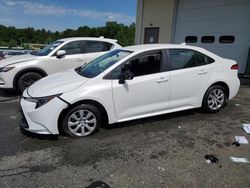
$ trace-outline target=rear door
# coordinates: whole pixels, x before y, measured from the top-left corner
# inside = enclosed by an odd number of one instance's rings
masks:
[[[196,106],[201,103],[200,97],[201,99],[202,91],[206,90],[208,80],[212,70],[212,64],[213,60],[205,55],[195,51],[187,49],[170,49],[168,52],[169,62],[171,67],[170,76],[170,109],[187,108]]]

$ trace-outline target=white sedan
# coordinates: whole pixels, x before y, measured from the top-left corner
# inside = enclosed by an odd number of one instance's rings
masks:
[[[114,123],[179,111],[188,109],[201,107],[208,112],[217,112],[223,108],[228,100],[233,98],[237,94],[240,84],[237,74],[238,65],[234,60],[226,59],[218,56],[202,48],[184,45],[154,44],[156,45],[141,45],[128,47],[114,50],[96,59],[84,66],[68,71],[55,74],[47,77],[39,81],[24,91],[22,98],[20,102],[24,117],[21,123],[21,127],[31,132],[42,134],[58,134],[63,132],[72,137],[83,137],[95,133],[103,123],[113,124]]]

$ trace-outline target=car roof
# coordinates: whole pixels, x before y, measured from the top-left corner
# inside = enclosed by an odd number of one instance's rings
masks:
[[[149,51],[153,50],[170,49],[188,49],[198,51],[210,56],[213,56],[215,58],[222,58],[217,55],[211,52],[210,52],[203,48],[195,46],[187,45],[184,43],[180,44],[145,44],[129,46],[122,48],[125,50],[132,51],[137,53]]]
[[[90,40],[101,41],[115,43],[118,41],[116,39],[112,39],[100,37],[99,38],[97,37],[72,37],[70,38],[66,38],[60,39],[57,41],[62,41],[66,42],[80,40]]]
[[[134,52],[138,51],[153,50],[162,49],[177,48],[182,49],[180,48],[191,49],[195,49],[202,50],[202,48],[194,46],[187,45],[183,44],[142,44],[140,45],[136,45],[124,47],[123,49],[125,49],[129,51],[134,51]]]

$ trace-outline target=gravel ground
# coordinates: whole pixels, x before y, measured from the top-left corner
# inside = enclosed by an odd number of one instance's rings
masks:
[[[23,135],[19,129],[20,114],[18,105],[18,98],[13,92],[0,91],[0,187],[12,188],[19,187],[85,187],[95,181],[104,181],[111,187],[133,188],[162,187],[250,187],[250,164],[237,164],[230,161],[229,156],[246,157],[250,160],[250,144],[237,147],[232,145],[235,136],[245,136],[250,142],[250,137],[240,127],[242,123],[250,123],[250,87],[242,87],[237,97],[230,101],[226,107],[221,112],[214,114],[205,114],[198,110],[191,110],[112,125],[108,128],[103,128],[95,135],[81,139],[74,139],[61,136],[51,136]],[[203,155],[207,154],[214,154],[219,159],[218,163],[207,164]]]

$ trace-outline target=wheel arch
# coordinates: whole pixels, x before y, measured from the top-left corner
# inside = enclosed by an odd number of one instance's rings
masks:
[[[73,108],[76,106],[80,105],[81,104],[91,104],[95,106],[99,109],[100,109],[101,113],[102,120],[105,125],[108,124],[109,120],[108,112],[107,111],[103,105],[99,102],[95,100],[89,99],[85,99],[78,101],[72,104],[68,104],[69,106],[63,110],[60,114],[58,118],[57,124],[58,128],[58,130],[60,134],[63,133],[61,125],[63,118],[67,113],[68,112]]]
[[[13,80],[13,88],[16,88],[17,87],[17,83],[19,77],[20,79],[20,76],[28,72],[35,72],[40,74],[45,77],[48,75],[45,71],[40,68],[34,67],[29,67],[31,68],[27,68],[19,71],[15,76]]]
[[[202,106],[202,103],[204,98],[207,91],[210,87],[215,85],[219,85],[225,88],[226,92],[226,98],[229,99],[230,94],[230,90],[228,84],[226,82],[222,81],[217,81],[209,85],[209,87],[207,87],[207,88],[203,93],[201,100],[200,106]]]
[[[230,95],[230,90],[228,84],[226,82],[222,81],[218,81],[212,84],[207,88],[211,88],[209,87],[216,85],[223,86],[221,87],[225,88],[226,92],[226,96],[228,100]]]

